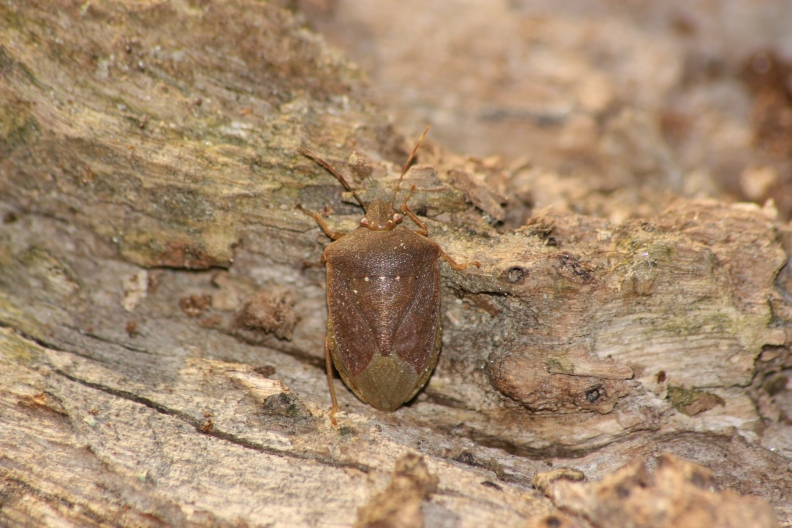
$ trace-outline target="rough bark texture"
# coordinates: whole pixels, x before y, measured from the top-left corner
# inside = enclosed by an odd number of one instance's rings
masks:
[[[363,73],[305,26],[304,14],[279,4],[240,0],[225,2],[33,2],[25,0],[0,5],[0,415],[0,526],[644,526],[775,526],[792,524],[792,390],[792,277],[787,266],[792,234],[774,207],[679,196],[672,154],[655,122],[628,105],[602,104],[592,95],[587,122],[573,121],[565,133],[601,123],[610,130],[589,157],[579,142],[573,147],[586,169],[560,176],[557,165],[459,157],[428,142],[404,182],[418,187],[410,202],[446,253],[460,261],[478,260],[482,267],[459,272],[443,265],[443,350],[427,388],[410,404],[389,415],[362,404],[336,379],[341,408],[336,428],[330,422],[323,352],[326,317],[323,268],[316,265],[328,240],[295,205],[325,212],[334,230],[354,228],[361,212],[333,179],[296,151],[304,144],[344,171],[366,200],[388,194],[411,147],[372,103]]]

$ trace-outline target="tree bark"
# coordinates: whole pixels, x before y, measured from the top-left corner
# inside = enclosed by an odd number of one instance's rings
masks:
[[[788,260],[792,234],[767,207],[678,199],[663,214],[619,223],[550,208],[534,211],[515,189],[541,181],[526,173],[451,154],[428,142],[402,186],[417,185],[409,205],[425,219],[431,237],[456,261],[480,261],[481,268],[456,271],[442,264],[443,347],[437,369],[417,399],[393,413],[382,413],[357,400],[336,377],[341,410],[333,427],[323,364],[326,310],[321,252],[330,240],[296,206],[323,212],[332,228],[345,232],[355,227],[362,212],[334,179],[296,150],[304,144],[347,175],[364,200],[389,196],[412,146],[370,101],[363,74],[304,26],[301,14],[272,3],[235,0],[226,3],[8,2],[0,6],[0,327],[0,524],[19,526],[418,526],[775,526],[792,523],[792,436],[784,405],[792,362]]]

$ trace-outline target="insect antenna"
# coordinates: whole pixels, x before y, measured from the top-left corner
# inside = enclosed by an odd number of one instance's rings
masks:
[[[348,183],[345,178],[328,163],[303,147],[299,147],[300,152],[307,157],[318,163],[334,176],[344,187],[347,191],[351,192],[354,197],[364,210],[367,211],[367,207],[366,205],[357,193]]]
[[[431,126],[427,126],[422,134],[418,140],[413,150],[403,168],[396,187],[393,194],[390,204],[392,210],[397,195],[399,191],[402,180],[415,156],[418,149],[421,143],[428,132]]]

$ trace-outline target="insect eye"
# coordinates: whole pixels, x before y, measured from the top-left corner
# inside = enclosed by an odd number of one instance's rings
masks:
[[[369,220],[365,217],[363,217],[360,221],[360,225],[363,226],[368,226],[369,224]]]
[[[401,222],[403,218],[400,214],[397,213],[393,215],[393,219],[392,221],[396,223],[400,223]]]

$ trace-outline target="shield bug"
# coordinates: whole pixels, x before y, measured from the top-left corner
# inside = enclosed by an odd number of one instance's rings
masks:
[[[441,344],[440,289],[440,259],[444,260],[458,271],[479,263],[457,264],[436,243],[429,239],[427,226],[409,209],[407,202],[416,188],[413,184],[402,203],[400,215],[393,207],[405,174],[429,128],[427,126],[406,162],[389,203],[377,198],[367,205],[341,174],[323,160],[304,148],[299,151],[325,168],[351,193],[365,212],[359,227],[348,233],[335,232],[328,227],[319,213],[310,213],[297,206],[316,220],[319,226],[333,241],[324,251],[322,261],[326,264],[328,319],[325,354],[328,381],[332,402],[331,420],[335,423],[334,416],[338,409],[332,378],[333,363],[346,384],[359,399],[383,411],[393,411],[412,398],[424,386],[436,365]],[[413,230],[401,225],[402,214],[408,216],[419,229]]]

